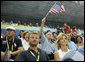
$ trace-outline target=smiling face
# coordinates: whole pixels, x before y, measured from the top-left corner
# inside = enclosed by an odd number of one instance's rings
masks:
[[[57,36],[57,38],[56,43],[57,41],[57,47],[58,49],[62,47],[60,46],[68,46],[68,38],[67,34],[61,33]]]
[[[15,31],[11,29],[7,29],[6,33],[8,37],[11,37],[15,35]]]
[[[40,36],[36,33],[31,33],[29,36],[29,42],[30,46],[37,46],[40,40],[39,37]]]
[[[65,46],[69,43],[68,42],[66,38],[66,36],[62,36],[62,37],[59,41],[60,46]]]

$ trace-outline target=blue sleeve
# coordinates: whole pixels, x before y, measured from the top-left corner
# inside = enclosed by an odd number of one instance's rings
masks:
[[[84,55],[84,46],[83,46],[77,50],[79,51],[79,52]]]
[[[72,50],[76,50],[75,51],[77,50],[77,46],[72,40],[69,44],[68,42],[69,46],[67,47]]]
[[[47,40],[44,34],[43,35],[40,39],[40,42],[41,44],[47,41]]]
[[[73,42],[74,47],[72,48],[75,50],[77,50],[77,45]]]

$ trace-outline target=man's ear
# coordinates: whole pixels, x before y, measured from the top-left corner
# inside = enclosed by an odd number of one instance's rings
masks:
[[[14,36],[16,32],[14,30]]]

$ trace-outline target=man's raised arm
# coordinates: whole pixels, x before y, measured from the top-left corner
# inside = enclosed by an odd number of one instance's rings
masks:
[[[42,20],[40,30],[40,37],[44,36],[43,35],[43,29],[46,17],[45,16]]]

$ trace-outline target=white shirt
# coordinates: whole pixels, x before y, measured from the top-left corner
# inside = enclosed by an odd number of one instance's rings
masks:
[[[60,48],[57,52],[58,52],[60,60],[64,57],[64,55],[68,53],[70,51],[69,48],[67,52],[63,52]]]
[[[29,46],[30,47],[29,43],[25,40],[26,39],[20,38],[21,39],[24,50],[28,50]]]

